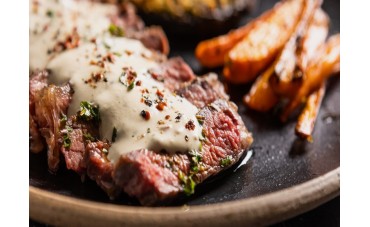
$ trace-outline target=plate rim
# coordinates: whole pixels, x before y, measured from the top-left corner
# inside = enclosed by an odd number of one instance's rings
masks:
[[[125,205],[121,205],[98,202],[72,197],[41,189],[31,185],[29,187],[29,214],[31,218],[37,221],[53,225],[62,226],[79,226],[83,225],[94,226],[137,226],[204,226],[204,224],[211,226],[224,226],[232,224],[237,226],[246,224],[256,226],[267,225],[290,218],[310,210],[338,196],[340,191],[340,167],[337,168],[315,178],[300,184],[281,190],[245,199],[205,205],[187,205],[175,207],[136,207]]]

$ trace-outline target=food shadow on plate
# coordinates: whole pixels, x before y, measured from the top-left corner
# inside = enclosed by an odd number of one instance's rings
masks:
[[[29,184],[36,187],[59,194],[92,201],[99,202],[123,205],[140,206],[140,204],[136,199],[131,197],[124,193],[114,200],[110,200],[104,191],[93,181],[86,176],[84,180],[72,171],[68,170],[61,162],[61,167],[56,174],[53,174],[48,171],[46,155],[42,155],[43,152],[39,154],[30,153],[29,159],[30,165],[30,180]],[[254,154],[251,150],[245,152],[237,163],[236,163],[228,169],[219,174],[208,179],[200,185],[196,186],[195,193],[191,196],[181,196],[166,204],[161,204],[161,206],[180,206],[188,203],[194,200],[199,200],[203,196],[213,190],[217,190],[221,186],[227,183],[228,177],[236,171],[248,171],[250,167],[249,163],[254,159],[250,157]],[[247,157],[248,152],[251,154]]]

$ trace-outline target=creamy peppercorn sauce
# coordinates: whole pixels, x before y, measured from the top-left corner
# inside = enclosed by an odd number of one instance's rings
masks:
[[[108,29],[111,23],[111,17],[118,14],[117,7],[113,5],[94,3],[90,1],[56,0],[30,0],[29,44],[30,70],[39,69],[43,69],[49,60],[55,56],[55,54],[64,50],[73,48],[79,44],[77,43],[88,42],[96,37],[109,33]]]
[[[153,79],[150,73],[150,69],[158,66],[157,55],[143,46],[140,41],[119,37],[112,37],[107,32],[110,22],[106,15],[115,12],[116,8],[108,5],[96,4],[85,2],[61,1],[40,1],[36,10],[31,7],[30,18],[30,69],[45,68],[51,72],[49,82],[58,85],[69,82],[74,90],[72,101],[68,110],[68,116],[74,115],[79,111],[81,101],[87,101],[99,106],[101,122],[101,139],[106,139],[113,142],[107,158],[113,162],[117,161],[120,155],[135,150],[145,148],[156,151],[177,152],[187,152],[201,149],[202,126],[198,123],[196,116],[198,109],[188,101],[165,88],[162,82]],[[63,41],[69,33],[76,25],[81,39],[77,46],[53,53],[51,51],[59,41]],[[56,35],[62,39],[55,39]],[[47,23],[47,29],[44,28]]]

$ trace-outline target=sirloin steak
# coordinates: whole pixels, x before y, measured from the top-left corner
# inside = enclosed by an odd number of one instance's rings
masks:
[[[117,54],[112,53],[111,47],[105,47],[104,54],[98,54],[98,42],[94,42],[93,57],[100,61],[88,60],[89,45],[83,45],[85,60],[68,61],[68,68],[89,68],[101,71],[97,73],[93,72],[88,80],[60,80],[74,71],[62,71],[61,75],[52,70],[34,71],[30,75],[29,90],[30,151],[37,153],[47,147],[48,165],[51,172],[56,173],[63,157],[67,168],[79,174],[82,178],[86,176],[93,180],[113,199],[123,192],[138,199],[142,205],[157,205],[169,202],[181,194],[192,195],[196,185],[228,168],[238,161],[244,152],[251,144],[253,140],[237,112],[237,106],[230,101],[221,83],[214,74],[197,77],[186,63],[180,57],[168,59],[162,54],[153,52],[148,55],[148,51],[138,48],[143,52],[139,54],[132,50]],[[103,136],[103,120],[107,112],[100,112],[99,106],[83,100],[77,112],[70,112],[74,101],[79,99],[77,81],[93,91],[98,90],[97,96],[105,92],[103,87],[120,85],[124,89],[117,94],[133,95],[133,91],[142,92],[141,105],[146,108],[154,108],[159,113],[172,105],[166,101],[185,103],[195,111],[193,116],[196,122],[190,120],[183,126],[189,133],[197,127],[201,129],[196,138],[197,149],[189,149],[185,151],[168,151],[159,147],[132,149],[120,154],[116,160],[109,156],[116,143],[117,129],[113,129],[111,136]],[[167,40],[156,30],[146,29],[131,5],[123,5],[120,15],[111,18],[115,25],[125,28],[126,35],[142,41],[145,46],[163,53],[168,53]],[[152,66],[140,76],[132,67],[123,67],[119,79],[111,76],[118,75],[113,66],[129,62],[136,64],[132,59],[137,59]],[[55,55],[56,61],[51,60],[54,65],[69,54],[78,53],[81,46],[76,45],[71,49]],[[146,77],[157,91],[151,97],[148,89],[142,89]],[[166,115],[166,120],[174,125],[184,118],[178,111],[176,118]],[[150,121],[150,114],[142,110],[140,121]],[[136,42],[121,39],[116,43],[138,45]],[[193,138],[186,135],[181,141],[186,144]],[[161,125],[165,122],[160,120],[157,125]],[[122,75],[128,80],[121,80]],[[156,86],[163,86],[164,91]],[[166,99],[169,95],[173,99]]]

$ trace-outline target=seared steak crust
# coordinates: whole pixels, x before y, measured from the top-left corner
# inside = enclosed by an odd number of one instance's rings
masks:
[[[123,190],[115,184],[112,177],[113,168],[113,164],[107,159],[106,155],[107,154],[103,152],[103,148],[104,149],[108,150],[110,146],[108,143],[100,141],[96,142],[89,142],[86,147],[85,157],[87,170],[87,174],[91,179],[96,181],[97,183],[108,195],[112,199],[118,196]]]
[[[40,134],[45,138],[48,148],[48,165],[50,171],[54,172],[58,169],[59,165],[59,161],[60,144],[59,144],[61,133],[61,119],[63,115],[66,115],[71,99],[72,90],[69,84],[60,87],[54,85],[50,85],[44,88],[35,94],[35,120],[39,128]]]
[[[199,110],[197,117],[203,128],[201,141],[202,145],[198,151],[193,150],[185,153],[169,153],[152,150],[142,149],[129,152],[121,156],[116,163],[108,160],[107,155],[111,145],[109,141],[102,141],[99,134],[100,118],[94,120],[83,118],[78,114],[66,118],[67,113],[72,97],[73,90],[69,84],[58,86],[52,84],[48,86],[47,79],[48,73],[44,71],[36,72],[30,76],[29,89],[29,115],[31,152],[40,152],[47,145],[48,166],[50,171],[55,172],[59,169],[60,153],[64,156],[67,169],[77,172],[83,177],[86,175],[93,180],[107,193],[110,198],[115,198],[123,191],[139,200],[142,205],[153,205],[170,201],[181,193],[193,194],[195,185],[227,168],[239,160],[244,150],[248,148],[252,141],[251,135],[245,127],[234,104],[228,101],[229,97],[225,92],[223,86],[217,79],[217,75],[209,75],[198,79],[189,66],[179,57],[166,60],[164,54],[168,54],[169,48],[166,36],[160,27],[145,27],[144,23],[137,15],[133,6],[125,1],[120,6],[120,14],[110,16],[111,23],[122,28],[125,37],[139,39],[146,47],[159,52],[157,62],[161,62],[158,67],[148,71],[153,78],[164,83],[169,90],[185,98],[195,105]],[[79,38],[76,30],[77,38],[77,44],[70,47],[77,47]]]
[[[30,150],[35,153],[37,153],[41,152],[44,148],[44,141],[41,135],[40,134],[38,125],[36,120],[35,111],[35,95],[40,91],[46,87],[48,86],[47,83],[47,75],[48,75],[46,71],[37,71],[30,75],[29,86],[29,125],[30,131],[29,129],[30,141]]]
[[[229,102],[222,85],[215,76],[208,76],[197,79],[187,64],[180,58],[175,58],[161,64],[159,68],[152,72],[152,76],[158,80],[164,80],[165,85],[174,92],[183,96],[199,108],[198,116],[203,125],[203,136],[201,152],[180,153],[172,154],[144,149],[133,151],[121,156],[115,165],[106,158],[110,145],[108,141],[99,141],[99,122],[87,122],[75,116],[70,117],[66,122],[61,121],[61,115],[66,114],[72,95],[72,90],[68,84],[60,87],[52,85],[42,85],[40,90],[34,89],[30,90],[30,116],[34,117],[36,123],[48,146],[48,164],[51,171],[57,171],[59,160],[59,152],[63,153],[67,167],[83,176],[86,175],[97,183],[111,198],[115,198],[123,191],[139,200],[142,205],[153,205],[170,201],[181,193],[192,194],[195,185],[227,168],[239,160],[245,149],[249,147],[252,142],[252,138],[237,112],[237,107],[233,103]],[[70,141],[69,146],[63,146],[63,138],[66,134]]]
[[[187,82],[193,81],[196,77],[192,70],[186,62],[180,57],[174,57],[162,63],[156,68],[150,70],[152,77],[156,80],[163,82],[166,87],[170,90],[174,92],[182,87]]]
[[[199,108],[201,108],[209,104],[218,99],[222,99],[227,100],[229,99],[228,95],[224,92],[224,87],[221,83],[217,78],[217,75],[213,74],[209,74],[202,77],[199,77],[192,81],[190,85],[180,88],[176,93],[190,101],[192,104]]]
[[[189,178],[197,184],[202,182],[209,177],[216,174],[222,170],[227,168],[239,160],[245,149],[247,149],[252,142],[252,137],[245,127],[241,119],[236,112],[236,106],[224,100],[217,100],[210,105],[203,108],[198,114],[204,117],[204,122],[203,129],[206,138],[203,143],[201,152],[197,154],[198,161],[194,162],[194,154],[175,154],[161,153],[145,150],[141,150],[133,151],[121,157],[114,168],[113,177],[117,185],[121,186],[126,193],[137,198],[142,205],[153,205],[170,200],[188,187],[186,182],[183,177]],[[224,163],[223,160],[229,160]]]
[[[87,143],[93,142],[99,138],[99,123],[91,121],[88,122],[80,119],[75,115],[72,115],[66,123],[66,127],[62,131],[62,135],[70,139],[70,146],[66,147],[62,145],[61,150],[64,156],[67,169],[70,169],[82,175],[86,174],[86,163],[85,159],[86,147]],[[60,143],[64,143],[61,140]]]
[[[190,162],[188,156],[183,154],[174,154],[158,153],[145,149],[130,152],[126,155],[121,156],[114,169],[113,175],[115,183],[118,185],[129,195],[137,198],[141,204],[150,205],[169,200],[184,190],[178,178],[178,172],[179,170],[185,173],[189,173]]]
[[[145,47],[159,52],[163,54],[168,55],[169,51],[169,46],[167,37],[161,27],[153,26],[149,27],[145,27],[145,25],[141,18],[137,15],[135,7],[131,3],[125,2],[120,5],[120,14],[115,16],[111,17],[112,23],[122,28],[125,33],[125,37],[130,38],[136,39],[141,41]]]
[[[240,117],[237,113],[237,107],[233,103],[220,99],[202,109],[198,114],[204,117],[203,131],[205,135],[205,139],[203,143],[201,155],[201,171],[195,174],[196,180],[198,183],[228,167],[237,162],[245,150],[249,147],[253,140],[251,135],[245,127]]]

